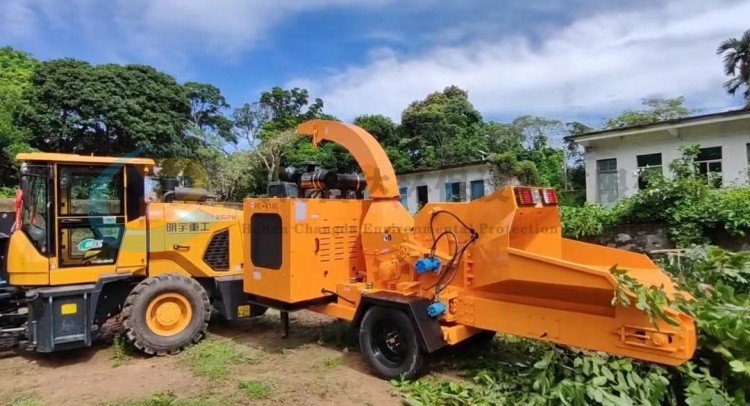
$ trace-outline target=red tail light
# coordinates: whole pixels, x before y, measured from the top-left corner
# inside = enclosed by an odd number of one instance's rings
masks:
[[[519,206],[535,206],[534,191],[530,188],[520,187],[515,189],[516,198]]]
[[[558,205],[558,202],[555,191],[554,189],[543,189],[542,192],[543,204],[546,205]]]

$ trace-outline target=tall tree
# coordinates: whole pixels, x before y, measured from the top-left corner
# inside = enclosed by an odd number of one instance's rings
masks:
[[[718,55],[724,55],[723,61],[725,74],[731,78],[723,84],[730,95],[734,96],[740,87],[745,87],[743,94],[750,107],[750,29],[748,29],[738,38],[730,38],[723,41],[718,47],[716,51]]]
[[[15,186],[17,178],[15,174],[17,169],[15,163],[15,154],[29,149],[29,134],[26,129],[17,125],[13,121],[13,116],[15,112],[22,108],[24,102],[22,98],[23,91],[31,84],[30,79],[39,62],[29,54],[6,47],[0,49],[0,187],[10,187]]]
[[[608,120],[605,125],[606,129],[620,128],[637,125],[643,125],[661,121],[675,119],[689,116],[693,111],[686,106],[684,96],[669,98],[654,97],[642,99],[643,108],[639,110],[627,110],[615,117]]]
[[[467,92],[455,86],[450,86],[439,92],[432,93],[423,100],[413,102],[403,111],[401,129],[405,144],[417,167],[426,168],[481,159],[482,155],[479,151],[487,151],[487,146],[483,131],[484,124],[481,115],[469,101]]]
[[[232,121],[224,115],[224,111],[230,108],[220,89],[210,84],[194,82],[186,82],[183,86],[191,105],[190,121],[187,130],[188,134],[199,141],[201,146],[222,149],[224,142],[237,143],[237,138],[232,131]]]
[[[31,130],[33,146],[48,151],[91,153],[102,155],[120,155],[134,153],[153,157],[182,156],[191,153],[184,143],[183,135],[190,118],[190,103],[185,91],[172,77],[147,66],[139,65],[107,65],[93,66],[85,62],[72,59],[63,59],[44,62],[37,68],[31,78],[31,84],[23,94],[28,106],[17,115],[15,122]]]
[[[411,158],[406,150],[406,143],[403,142],[399,134],[397,125],[387,116],[379,115],[365,115],[359,116],[354,119],[353,123],[367,131],[374,136],[383,147],[397,173],[413,169],[413,164]]]
[[[268,91],[262,92],[258,102],[262,108],[268,111],[269,117],[264,126],[264,131],[268,134],[275,132],[291,129],[301,122],[318,117],[322,114],[323,106],[322,100],[318,98],[310,102],[309,97],[309,93],[306,89],[294,88],[290,90],[286,90],[279,87],[275,87]]]

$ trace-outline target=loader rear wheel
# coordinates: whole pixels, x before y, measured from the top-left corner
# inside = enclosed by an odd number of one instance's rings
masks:
[[[205,336],[211,313],[211,305],[205,289],[194,279],[179,275],[166,274],[147,278],[135,287],[126,298],[122,313],[125,332],[128,339],[134,346],[148,354],[163,356],[169,354],[175,354],[196,343]]]
[[[405,313],[399,310],[377,306],[372,306],[365,314],[360,325],[359,333],[360,349],[370,367],[380,377],[384,379],[410,379],[416,376],[421,370],[424,356],[419,345],[417,335],[411,320]]]

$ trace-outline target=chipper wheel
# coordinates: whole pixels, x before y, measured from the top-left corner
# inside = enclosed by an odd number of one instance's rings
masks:
[[[125,302],[122,313],[125,332],[128,339],[137,348],[148,354],[164,355],[177,353],[197,342],[205,336],[211,313],[211,306],[206,291],[195,279],[173,274],[166,274],[147,278],[138,284],[130,293]]]
[[[372,370],[380,377],[384,379],[410,379],[414,377],[420,372],[424,357],[419,344],[417,334],[408,315],[400,310],[377,306],[373,306],[367,310],[361,322],[359,330],[359,341],[361,351]]]

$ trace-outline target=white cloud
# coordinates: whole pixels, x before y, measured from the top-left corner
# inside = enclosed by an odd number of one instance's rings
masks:
[[[110,54],[123,54],[140,61],[167,60],[174,58],[186,61],[195,55],[210,55],[226,58],[232,58],[257,45],[271,30],[290,16],[323,8],[344,7],[357,8],[381,6],[394,0],[369,0],[353,3],[346,0],[221,0],[115,0],[103,3],[98,0],[3,0],[0,4],[0,40],[15,40],[24,39],[35,42],[45,35],[44,27],[50,27],[83,37],[83,45],[100,53],[108,48]],[[313,29],[316,23],[313,18],[309,23]]]
[[[555,32],[546,31],[543,42],[534,44],[529,38],[515,36],[479,41],[457,46],[437,46],[417,56],[401,57],[396,53],[379,50],[363,65],[346,67],[332,74],[292,79],[288,85],[304,85],[325,101],[327,111],[344,119],[350,119],[361,113],[382,113],[398,119],[402,110],[412,101],[453,84],[468,90],[471,100],[479,110],[488,115],[539,114],[565,116],[587,113],[607,112],[636,106],[642,97],[654,95],[672,96],[685,95],[692,102],[703,106],[731,104],[721,87],[723,80],[720,58],[715,55],[716,46],[725,37],[738,35],[747,28],[750,5],[748,1],[730,1],[674,0],[636,9],[603,12],[581,18]]]

